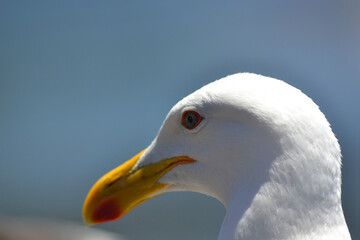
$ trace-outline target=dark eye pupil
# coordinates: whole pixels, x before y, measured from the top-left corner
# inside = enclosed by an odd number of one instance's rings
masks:
[[[196,114],[192,113],[187,113],[184,120],[185,120],[186,127],[190,129],[194,128],[196,125],[198,121],[198,116]]]

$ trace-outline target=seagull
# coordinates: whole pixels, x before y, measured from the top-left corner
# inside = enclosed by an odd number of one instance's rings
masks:
[[[241,73],[231,75],[206,85],[178,102],[169,112],[153,142],[144,150],[123,164],[101,177],[91,189],[84,203],[83,210],[84,222],[89,225],[118,220],[135,207],[154,197],[167,192],[180,191],[192,191],[208,195],[219,200],[226,207],[226,213],[217,240],[273,239],[327,239],[351,239],[341,206],[341,159],[340,146],[324,115],[313,101],[299,90],[280,80],[251,73]]]

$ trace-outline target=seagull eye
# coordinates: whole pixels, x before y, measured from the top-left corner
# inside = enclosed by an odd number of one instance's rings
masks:
[[[198,113],[194,111],[185,111],[182,116],[182,125],[186,128],[190,130],[196,128],[200,123],[203,119],[203,117]]]

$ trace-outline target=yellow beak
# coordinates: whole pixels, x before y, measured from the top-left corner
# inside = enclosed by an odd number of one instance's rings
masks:
[[[83,218],[85,223],[89,225],[117,220],[142,203],[165,192],[160,190],[164,190],[170,184],[159,183],[158,180],[167,172],[178,165],[190,163],[196,161],[186,156],[181,156],[163,160],[157,163],[144,166],[135,170],[133,168],[145,150],[144,150],[128,161],[101,177],[91,189],[84,203],[83,210]]]

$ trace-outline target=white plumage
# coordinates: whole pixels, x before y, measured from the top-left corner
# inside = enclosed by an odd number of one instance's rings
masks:
[[[214,197],[223,203],[227,211],[219,236],[219,240],[264,239],[351,239],[344,217],[341,204],[341,157],[339,145],[325,117],[314,102],[299,90],[281,81],[258,75],[245,73],[229,76],[209,84],[183,99],[172,108],[164,122],[156,138],[140,159],[136,167],[146,165],[168,157],[185,155],[195,159],[195,163],[178,166],[167,173],[160,182],[173,184],[163,191],[195,191]],[[205,118],[194,130],[188,130],[181,125],[181,115],[188,110],[195,111]]]

